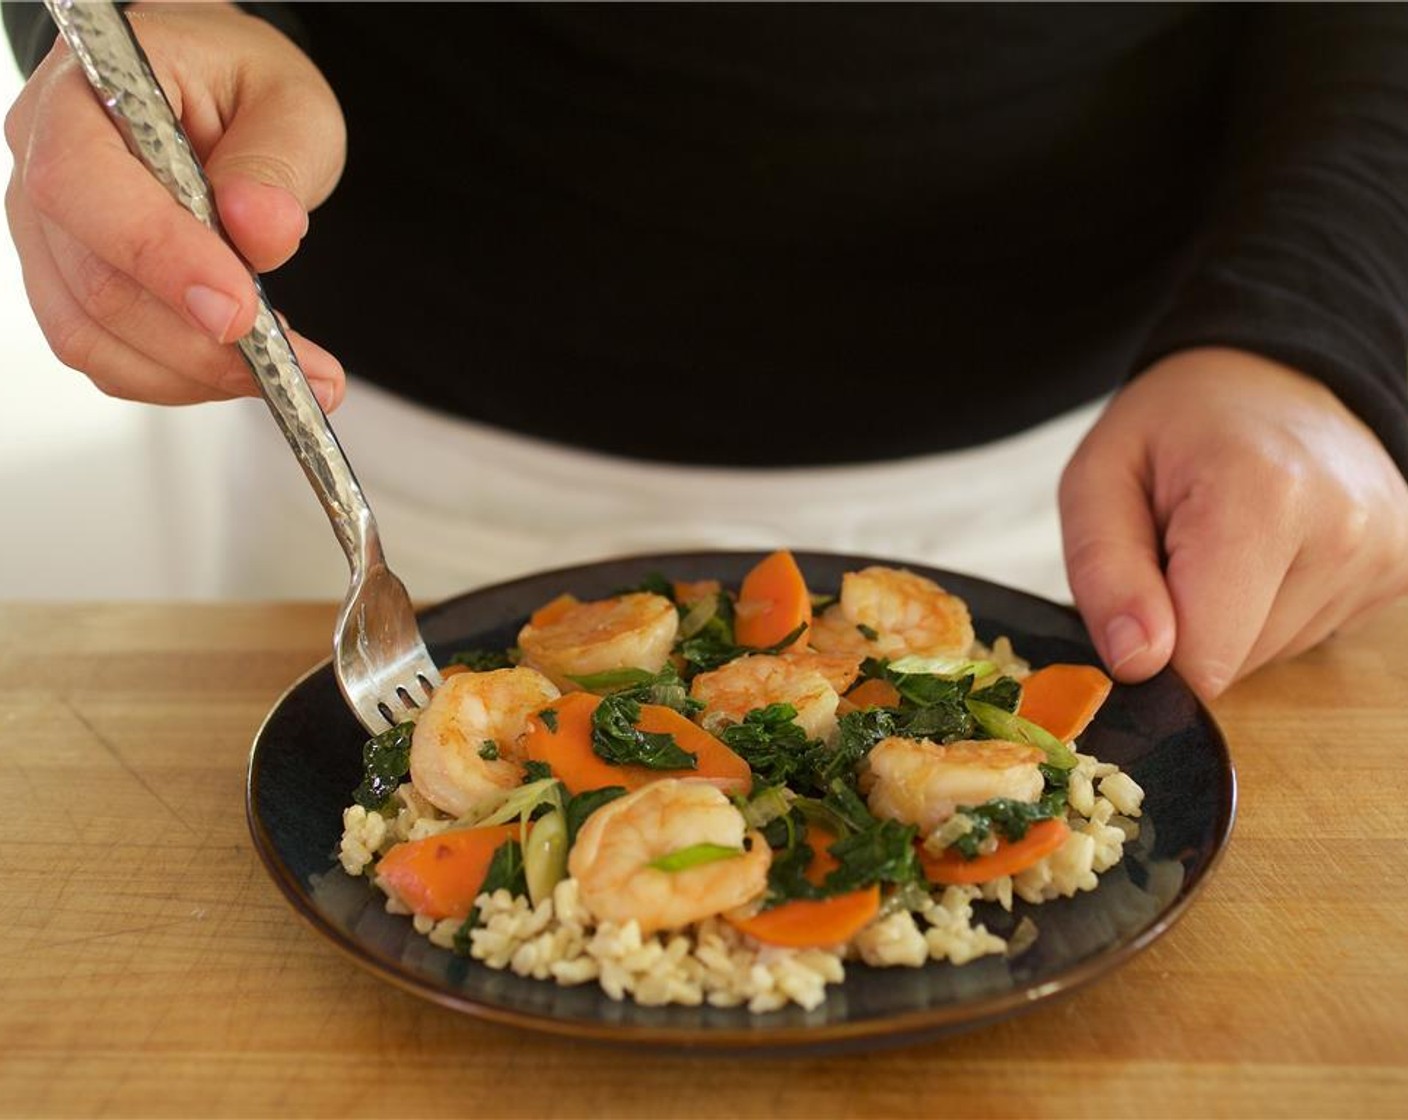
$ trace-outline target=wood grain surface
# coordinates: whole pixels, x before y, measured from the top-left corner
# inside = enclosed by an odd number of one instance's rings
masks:
[[[0,1116],[877,1116],[1408,1116],[1408,801],[1408,601],[1359,631],[1241,683],[1214,706],[1239,768],[1241,803],[1232,846],[1212,882],[1178,927],[1127,966],[1088,988],[1006,1023],[936,1043],[850,1057],[746,1059],[643,1054],[492,1027],[416,999],[362,972],[301,924],[259,866],[244,824],[243,786],[250,743],[262,717],[290,682],[326,655],[333,606],[0,606],[0,866],[8,904],[0,929]]]

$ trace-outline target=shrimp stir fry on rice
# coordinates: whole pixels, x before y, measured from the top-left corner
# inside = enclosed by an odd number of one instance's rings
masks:
[[[715,581],[665,582],[585,603],[566,593],[539,608],[520,628],[516,647],[492,656],[515,667],[449,676],[418,719],[366,744],[366,778],[346,812],[339,860],[348,873],[365,875],[434,942],[500,968],[564,984],[598,982],[609,995],[649,1003],[744,1005],[759,1014],[792,1003],[815,1007],[853,958],[878,967],[954,967],[1009,946],[983,924],[983,915],[1094,889],[1137,832],[1143,792],[1129,775],[1074,749],[1110,684],[1090,667],[1029,671],[1001,636],[977,641],[967,604],[922,574],[875,565],[843,575],[836,600],[813,617],[811,592],[790,556],[776,553],[733,590]],[[1032,918],[1022,916],[1023,945],[1030,943]]]

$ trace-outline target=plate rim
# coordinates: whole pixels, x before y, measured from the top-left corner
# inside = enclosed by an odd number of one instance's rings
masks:
[[[259,723],[249,752],[245,785],[246,822],[263,868],[301,919],[326,941],[360,967],[401,990],[479,1020],[552,1035],[602,1043],[717,1052],[749,1050],[823,1049],[866,1042],[900,1044],[987,1025],[1079,990],[1123,966],[1172,929],[1202,893],[1225,857],[1236,824],[1239,794],[1238,779],[1225,734],[1207,706],[1170,667],[1163,670],[1184,688],[1210,733],[1226,792],[1213,828],[1213,851],[1197,876],[1148,926],[1121,944],[1099,952],[1041,982],[974,999],[837,1023],[770,1027],[684,1027],[566,1020],[547,1013],[516,1010],[462,995],[401,968],[326,920],[281,858],[256,807],[265,733],[285,702],[309,680],[332,667],[331,654],[301,674],[283,690]],[[700,549],[620,555],[530,573],[454,595],[416,611],[422,625],[477,595],[599,567],[709,557],[728,558],[761,557],[766,549]],[[800,567],[808,556],[837,561],[910,566],[929,574],[982,584],[1079,618],[1073,607],[980,577],[923,564],[820,550],[794,549]]]

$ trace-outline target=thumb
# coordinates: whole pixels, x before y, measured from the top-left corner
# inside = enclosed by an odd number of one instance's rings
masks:
[[[1077,606],[1101,656],[1113,676],[1128,683],[1146,679],[1168,664],[1175,644],[1176,629],[1174,609],[1160,564],[1159,534],[1139,465],[1143,456],[1111,439],[1096,425],[1062,475],[1059,498],[1067,576]]]
[[[310,98],[307,80],[286,84],[241,101],[239,111],[207,157],[206,167],[225,232],[246,261],[258,272],[273,270],[291,257],[309,228],[309,212],[329,195],[340,176],[345,158],[345,128],[337,103],[325,85]]]

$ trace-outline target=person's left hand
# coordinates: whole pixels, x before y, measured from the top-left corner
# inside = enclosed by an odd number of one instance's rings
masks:
[[[1118,393],[1072,458],[1061,479],[1060,500],[1067,571],[1075,601],[1105,662],[1120,681],[1142,681],[1170,663],[1205,700],[1273,658],[1293,656],[1408,590],[1408,484],[1374,434],[1322,384],[1275,362],[1238,350],[1206,348],[1179,352],[1157,363]]]

